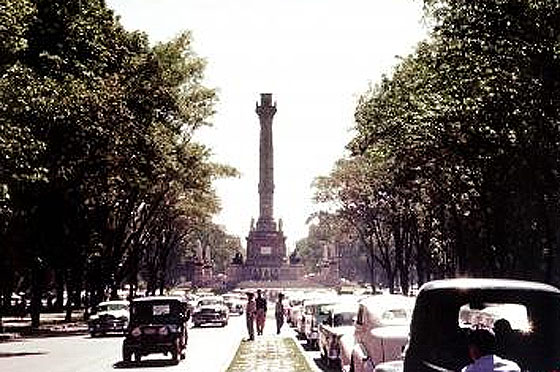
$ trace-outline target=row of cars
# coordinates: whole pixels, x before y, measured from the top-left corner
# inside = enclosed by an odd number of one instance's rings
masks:
[[[338,363],[343,371],[414,372],[459,371],[471,362],[468,352],[468,339],[471,331],[482,328],[489,329],[495,336],[495,354],[518,364],[522,371],[560,371],[560,289],[544,284],[532,282],[500,279],[450,279],[435,281],[425,284],[420,290],[416,299],[397,295],[376,295],[364,298],[348,298],[325,296],[317,298],[310,294],[303,298],[294,296],[290,299],[289,320],[301,336],[308,339],[310,345],[319,348],[323,358],[331,364]],[[314,337],[314,325],[318,325],[318,342]]]
[[[180,298],[186,301],[187,311],[192,317],[192,323],[196,327],[206,324],[218,324],[224,326],[228,325],[229,315],[243,315],[246,302],[246,295],[238,293],[229,293],[221,296],[217,296],[212,293],[188,294],[173,292],[170,297]],[[88,324],[89,332],[92,337],[103,335],[110,333],[126,333],[129,325],[130,317],[130,302],[123,300],[115,300],[99,303],[90,317]]]
[[[320,351],[322,359],[329,365],[337,365],[344,371],[352,370],[356,372],[367,371],[373,371],[373,367],[378,363],[391,360],[400,356],[408,338],[408,328],[414,304],[414,298],[397,295],[356,296],[350,295],[335,296],[331,295],[319,295],[310,294],[305,298],[290,298],[289,315],[288,320],[295,328],[300,337],[306,339],[309,347]]]
[[[205,324],[217,324],[224,327],[228,324],[230,313],[241,315],[244,311],[243,295],[234,293],[226,296],[216,296],[211,293],[196,295],[175,293],[175,296],[155,296],[135,298],[131,302],[125,301],[109,301],[100,303],[96,308],[95,314],[91,316],[88,324],[90,333],[92,337],[110,333],[122,333],[125,337],[123,343],[122,353],[124,362],[130,362],[134,358],[135,362],[140,362],[143,356],[156,353],[170,354],[172,361],[176,362],[185,357],[185,351],[188,339],[188,322],[191,321],[194,327],[199,327]]]

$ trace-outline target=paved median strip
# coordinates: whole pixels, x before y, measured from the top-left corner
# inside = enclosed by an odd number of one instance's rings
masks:
[[[242,341],[233,360],[226,372],[244,372],[248,371],[255,372],[313,372],[304,356],[293,338],[285,337],[266,336],[264,337],[259,337],[254,341]]]

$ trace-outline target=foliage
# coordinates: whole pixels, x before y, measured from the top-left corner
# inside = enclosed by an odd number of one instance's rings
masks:
[[[383,261],[385,241],[394,254],[384,265],[386,270],[391,262],[399,273],[401,285],[414,276],[420,281],[435,277],[462,275],[506,276],[559,282],[557,268],[559,205],[559,92],[560,84],[559,33],[560,6],[556,2],[505,0],[478,2],[448,0],[426,0],[426,15],[435,25],[429,39],[419,44],[414,54],[400,60],[393,73],[363,95],[356,108],[356,136],[348,147],[353,153],[352,159],[340,161],[331,174],[318,182],[318,195],[325,200],[338,203],[337,212],[354,223],[365,244],[374,231],[371,255]],[[411,267],[417,268],[415,274],[408,272]]]
[[[190,32],[185,32],[168,42],[150,46],[145,35],[124,30],[102,0],[88,2],[4,0],[0,4],[2,54],[0,58],[0,157],[4,160],[0,172],[0,244],[7,253],[10,270],[2,280],[9,288],[15,276],[30,279],[36,316],[48,271],[54,271],[58,281],[66,282],[70,298],[85,286],[92,292],[92,303],[101,300],[109,286],[114,296],[122,281],[135,283],[142,264],[154,265],[159,276],[164,275],[171,252],[180,252],[181,241],[195,226],[199,227],[219,210],[219,203],[212,187],[214,178],[237,174],[232,168],[210,162],[210,150],[193,140],[195,130],[208,124],[216,99],[215,91],[202,85],[205,62],[193,52]]]

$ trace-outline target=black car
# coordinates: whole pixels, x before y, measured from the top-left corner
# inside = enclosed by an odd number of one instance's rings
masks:
[[[140,362],[142,356],[155,353],[171,354],[171,359],[177,363],[185,357],[185,352],[188,336],[186,323],[190,315],[187,309],[187,304],[185,300],[179,297],[155,296],[135,299],[131,302],[130,317],[130,325],[123,344],[123,360],[127,362],[131,361],[133,355],[136,362]]]
[[[522,371],[560,371],[560,289],[544,284],[533,282],[497,279],[451,279],[435,281],[425,284],[419,291],[411,323],[409,344],[406,350],[404,364],[396,362],[378,365],[374,371],[434,372],[439,371],[458,371],[471,362],[468,353],[468,335],[476,329],[483,328],[493,330],[496,338],[496,354],[519,365]]]

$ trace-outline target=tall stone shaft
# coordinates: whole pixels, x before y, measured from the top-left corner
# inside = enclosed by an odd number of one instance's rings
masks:
[[[273,151],[272,124],[273,118],[276,112],[276,103],[272,104],[272,94],[268,93],[262,93],[260,105],[257,101],[256,109],[260,122],[260,169],[259,190],[260,212],[259,219],[257,223],[257,229],[262,230],[276,230],[273,216],[273,195],[274,191],[273,160]]]

